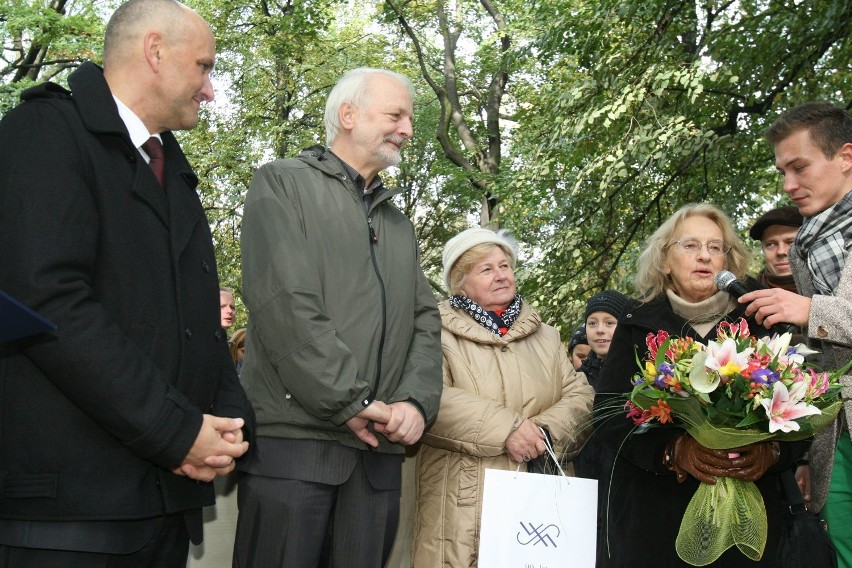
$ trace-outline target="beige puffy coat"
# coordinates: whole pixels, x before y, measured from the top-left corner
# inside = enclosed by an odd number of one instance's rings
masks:
[[[556,329],[543,323],[536,311],[524,303],[518,318],[505,336],[500,337],[485,329],[464,312],[450,307],[447,301],[439,305],[442,321],[443,371],[444,388],[436,422],[425,435],[417,459],[417,506],[413,542],[413,563],[416,568],[459,568],[477,566],[484,472],[486,468],[508,470],[518,467],[507,454],[504,445],[506,438],[527,418],[551,432],[557,452],[566,454],[563,463],[567,463],[579,450],[585,437],[583,427],[589,424],[594,392],[582,374],[573,370]]]

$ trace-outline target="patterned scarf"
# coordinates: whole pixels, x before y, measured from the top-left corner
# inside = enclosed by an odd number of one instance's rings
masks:
[[[832,295],[839,282],[842,270],[845,265],[849,247],[852,243],[852,191],[849,191],[837,204],[814,216],[806,218],[796,237],[796,246],[800,254],[805,256],[816,290],[822,295]]]
[[[450,305],[454,308],[463,310],[481,325],[493,333],[499,336],[505,335],[510,327],[516,320],[520,312],[521,306],[521,296],[517,293],[513,300],[505,310],[499,314],[493,311],[487,311],[474,301],[463,295],[454,295],[450,300]]]

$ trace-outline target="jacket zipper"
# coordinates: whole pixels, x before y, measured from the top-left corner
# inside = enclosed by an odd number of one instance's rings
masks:
[[[375,248],[378,243],[378,238],[372,222],[372,217],[368,214],[367,219],[369,234],[371,257],[375,273],[378,278],[381,303],[381,331],[377,357],[376,372],[373,389],[373,394],[374,398],[378,396],[378,392],[382,369],[383,347],[385,339],[386,327],[386,299],[385,288],[381,274],[378,265]]]

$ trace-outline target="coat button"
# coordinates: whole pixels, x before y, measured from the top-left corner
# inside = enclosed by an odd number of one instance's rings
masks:
[[[205,273],[209,273],[210,272],[210,268],[208,264],[204,261],[202,261],[201,265],[202,269]]]
[[[221,329],[219,329],[214,332],[214,336],[216,340],[216,341],[220,342],[224,341],[225,337],[225,332]]]
[[[289,400],[290,398],[291,400],[292,396],[290,393],[286,393],[285,396],[285,398]]]
[[[510,349],[506,346],[503,346],[501,349],[502,352],[508,352],[509,350]]]
[[[829,336],[829,332],[822,326],[818,326],[817,331],[817,336],[821,338],[825,338]]]
[[[184,334],[187,339],[191,339],[192,335],[192,330],[188,327],[184,329]]]

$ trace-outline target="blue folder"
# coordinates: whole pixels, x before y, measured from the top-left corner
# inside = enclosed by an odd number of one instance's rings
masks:
[[[57,326],[0,289],[0,343],[11,341],[47,331],[55,330]]]

